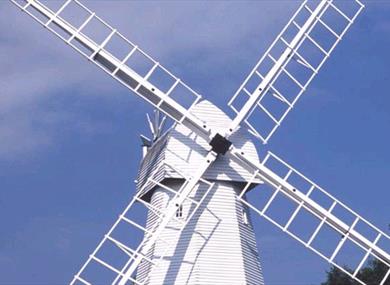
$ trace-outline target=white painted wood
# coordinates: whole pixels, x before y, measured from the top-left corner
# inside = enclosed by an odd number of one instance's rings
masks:
[[[157,261],[161,255],[165,256],[155,267],[146,262],[141,264],[138,270],[137,279],[140,283],[153,285],[162,284],[250,284],[256,285],[264,284],[262,274],[259,257],[252,225],[249,215],[247,224],[243,221],[242,211],[248,209],[243,209],[243,205],[237,198],[237,193],[241,189],[230,182],[217,182],[203,203],[179,236],[175,235],[180,226],[178,221],[172,221],[162,234],[161,238],[172,242],[173,246],[166,252],[167,246],[164,242],[160,241],[156,243],[153,249],[149,251],[149,258]],[[163,189],[159,188],[154,191],[150,204],[158,208],[163,209],[167,206],[172,194]],[[189,214],[193,205],[188,201],[183,204],[183,220]],[[152,228],[156,221],[156,216],[149,212],[147,224],[147,228]],[[192,197],[196,200],[200,198],[207,187],[200,186]],[[170,188],[179,189],[181,181],[177,180],[170,180],[167,184]]]
[[[390,274],[390,254],[386,248],[390,241],[390,236],[376,227],[343,203],[273,153],[269,152],[267,156],[263,159],[262,164],[255,163],[236,152],[237,158],[241,160],[268,185],[272,187],[272,192],[262,205],[251,204],[244,199],[241,201],[257,214],[270,222],[297,241],[361,284],[367,284],[367,280],[362,280],[358,273],[364,263],[369,260],[376,260],[386,268],[387,274],[379,277],[383,285]],[[309,215],[311,220],[308,225],[314,221],[315,227],[309,227],[304,230],[290,229],[290,225],[296,221],[298,212],[306,216],[306,221]],[[347,247],[350,255],[360,256],[359,264],[341,264],[337,257],[340,251],[346,250]],[[285,220],[275,211],[268,211],[282,197],[293,203],[285,208],[293,207],[294,211],[285,212],[279,207],[279,213],[285,215]],[[337,242],[328,242],[334,237]],[[352,271],[345,269],[349,267]]]
[[[358,0],[350,1],[348,9],[342,4],[343,10],[338,7],[340,0],[327,0],[311,1],[305,0],[257,64],[227,104],[237,115],[227,129],[231,132],[244,123],[248,126],[253,135],[266,144],[270,138],[283,121],[312,81],[365,6]],[[304,67],[304,71],[294,66],[293,61]],[[338,14],[338,17],[329,18],[329,14]],[[243,106],[239,107],[242,100],[246,102]],[[250,87],[257,81],[256,88]],[[320,56],[315,56],[317,51]],[[289,86],[288,91],[284,87]],[[292,33],[294,37],[290,40]],[[351,18],[344,14],[349,14]],[[271,64],[270,68],[266,67]],[[271,101],[276,98],[276,101]]]
[[[201,162],[207,154],[210,149],[208,142],[183,125],[176,125],[174,128],[156,142],[150,150],[141,164],[138,179],[138,190],[144,185],[148,175],[158,168],[161,168],[157,176],[161,180],[165,178],[182,178],[176,173],[167,167],[163,167],[163,162],[174,166],[185,173],[194,173]],[[223,156],[219,156],[212,166],[206,172],[204,178],[213,180],[224,181],[246,182],[251,179],[252,173],[245,168],[238,164],[236,160],[232,160],[230,154]],[[195,116],[201,118],[216,132],[222,133],[226,127],[231,123],[231,119],[218,108],[209,101],[203,100],[193,107],[191,111]],[[245,153],[245,155],[256,161],[259,161],[257,152],[250,135],[246,129],[239,129],[229,138],[233,143],[235,148]],[[147,192],[151,189],[147,187],[143,190]],[[259,183],[259,180],[254,181]]]
[[[157,262],[162,255],[163,259],[155,266],[148,262],[141,263],[137,272],[137,280],[142,284],[253,284],[264,284],[263,280],[256,242],[249,214],[244,221],[243,212],[248,210],[237,197],[242,189],[242,185],[251,179],[253,174],[236,163],[229,155],[220,155],[204,175],[204,179],[212,180],[216,184],[204,202],[199,208],[180,235],[176,236],[181,224],[173,220],[159,238],[172,243],[171,248],[160,239],[148,253],[148,258]],[[182,125],[176,125],[165,135],[152,145],[141,164],[138,179],[138,186],[145,193],[139,193],[155,207],[164,211],[174,194],[152,184],[148,187],[144,186],[151,173],[158,173],[153,177],[171,188],[178,189],[182,180],[178,174],[163,163],[171,164],[184,173],[193,174],[209,151],[210,147],[207,141]],[[231,122],[230,118],[210,102],[205,100],[200,102],[191,109],[192,113],[203,120],[216,132],[222,133]],[[230,138],[234,145],[252,159],[259,161],[255,146],[250,140],[250,136],[246,129],[239,129]],[[148,230],[154,228],[158,220],[155,214],[149,212],[146,226]],[[182,219],[186,219],[194,206],[188,199],[183,205],[183,215]],[[199,188],[193,198],[198,201],[206,190],[204,186],[198,184]],[[256,178],[255,183],[262,182]]]
[[[112,27],[79,1],[71,0],[77,9],[88,15],[86,19],[78,19],[83,20],[83,24],[78,28],[75,19],[65,21],[61,16],[61,12],[69,4],[67,0],[57,11],[54,11],[46,5],[37,0],[9,0],[14,4],[46,28],[57,36],[83,56],[85,57],[127,88],[151,104],[156,108],[177,122],[185,125],[189,128],[195,131],[206,139],[209,139],[210,129],[205,125],[203,121],[197,119],[189,111],[192,105],[199,101],[201,96],[193,90],[129,40]],[[146,75],[138,74],[132,67],[128,65],[127,61],[136,51],[144,57],[146,61],[153,66]],[[105,49],[108,43],[112,40],[113,36],[126,43],[129,53],[125,58],[121,58],[119,55]],[[159,83],[152,84],[149,79],[158,67],[166,78],[170,78],[172,84],[169,90],[163,91]],[[102,43],[96,38],[84,34],[84,30],[93,19],[98,25],[93,29],[98,29],[103,35],[107,29],[109,32]],[[187,108],[171,97],[174,89],[181,87],[182,100],[191,102],[191,106]]]
[[[366,254],[353,273],[345,272],[362,284],[356,276],[364,262],[371,254],[390,267],[390,255],[378,243],[383,236],[389,241],[388,236],[368,223],[378,234],[373,242],[357,231],[354,226],[364,219],[322,190],[334,202],[329,209],[323,207],[289,183],[288,178],[295,170],[280,160],[289,170],[284,179],[259,162],[255,147],[248,137],[249,131],[240,127],[244,120],[254,135],[266,142],[283,120],[363,8],[359,0],[350,1],[358,4],[358,8],[351,17],[338,8],[334,0],[320,0],[315,9],[311,9],[305,0],[298,12],[305,10],[311,14],[303,25],[298,24],[295,15],[285,28],[296,26],[298,32],[291,42],[285,39],[282,32],[275,42],[279,41],[286,46],[278,58],[271,54],[274,43],[262,58],[270,58],[275,65],[263,76],[258,68],[261,60],[241,87],[249,98],[241,110],[232,109],[238,114],[233,121],[207,100],[199,102],[200,96],[96,15],[77,0],[67,0],[58,10],[53,11],[37,0],[10,0],[16,5],[92,62],[129,89],[179,123],[149,149],[140,168],[139,177],[138,192],[124,213],[133,205],[151,200],[153,206],[163,210],[162,218],[158,220],[149,212],[146,229],[122,214],[73,280],[89,284],[81,275],[90,262],[95,262],[116,274],[113,284],[123,285],[130,281],[141,284],[264,284],[253,231],[249,215],[244,219],[245,204],[334,265],[334,260],[348,239],[365,250]],[[175,202],[182,208],[182,220],[191,215],[193,205],[187,198],[202,177],[216,182],[205,203],[194,203],[201,206],[185,228],[177,237],[180,221],[171,220],[176,210]],[[250,185],[265,182],[275,188],[275,192],[262,210],[256,208],[245,200],[239,191],[248,180]],[[307,243],[289,231],[289,227],[302,207],[322,221]],[[278,223],[266,214],[267,210],[279,191],[298,204],[298,208],[284,225]],[[134,251],[112,237],[113,231],[120,222],[124,222],[150,234]],[[326,223],[343,236],[328,258],[313,247],[312,243],[320,228]],[[164,181],[174,188],[180,185],[178,173],[161,166],[163,162],[173,165],[182,172],[194,174],[175,198],[159,186],[143,187],[148,176],[158,168],[156,181]],[[125,264],[120,270],[96,254],[107,241],[112,242],[134,263]],[[219,156],[214,165],[209,168],[218,154],[210,150],[208,142],[218,133],[232,141],[234,146],[226,156]],[[274,127],[265,135],[248,122],[255,108],[260,108],[273,121]],[[72,2],[88,14],[79,27],[63,19],[60,14]],[[280,74],[286,75],[299,89],[292,102],[273,85]],[[323,26],[336,38],[328,51],[309,34],[318,23]],[[126,62],[135,52],[141,53],[153,65],[146,75],[139,74]],[[298,50],[304,41],[313,43],[323,55],[319,65],[315,66]],[[102,42],[84,35],[83,29],[94,19],[109,31]],[[321,17],[328,9],[333,9],[347,21],[340,34]],[[124,59],[105,49],[114,36],[122,38],[130,49]],[[279,118],[261,102],[267,93],[288,106]],[[288,69],[287,64],[293,60],[313,72],[304,82]],[[173,81],[167,90],[149,80],[158,68]],[[188,109],[171,96],[179,85],[186,90],[192,103]],[[340,205],[356,217],[350,226],[332,213],[333,208]],[[248,92],[245,85],[252,76],[259,77],[261,81],[253,92]],[[139,264],[141,260],[156,261],[163,256],[158,266]],[[197,200],[205,190],[200,185],[193,198]],[[132,278],[136,268],[138,268],[137,282]],[[390,274],[389,269],[381,283],[382,285]],[[180,99],[187,100],[180,91]],[[106,284],[99,278],[97,283]],[[169,247],[166,241],[174,246]],[[312,183],[312,187],[320,188]]]

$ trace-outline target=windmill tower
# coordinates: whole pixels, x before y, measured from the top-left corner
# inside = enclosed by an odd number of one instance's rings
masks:
[[[246,169],[228,161],[225,157],[221,156],[215,161],[214,165],[207,170],[202,178],[213,183],[200,184],[182,204],[177,204],[175,219],[171,221],[168,227],[162,234],[165,240],[170,241],[173,245],[164,256],[168,257],[159,266],[154,268],[145,262],[139,267],[137,280],[142,282],[149,278],[148,284],[197,284],[263,284],[262,276],[253,228],[250,219],[247,207],[236,198],[252,175]],[[180,125],[176,125],[152,145],[141,164],[138,180],[138,191],[143,191],[141,198],[148,202],[158,211],[164,211],[174,194],[160,186],[151,185],[144,188],[150,173],[155,173],[156,183],[161,183],[171,189],[177,190],[183,182],[183,177],[167,165],[174,165],[184,173],[194,173],[206,154],[208,145],[207,141],[201,138],[195,139],[189,129]],[[222,130],[231,120],[220,110],[211,103],[204,100],[193,107],[194,114],[201,116],[211,122],[211,127]],[[257,162],[259,157],[247,131],[241,130],[231,137],[231,141],[242,146],[242,150]],[[161,241],[156,243],[148,255],[149,259],[157,258],[163,254],[167,245]],[[150,209],[146,227],[152,229],[157,221],[155,213]],[[188,220],[187,225],[180,232],[180,224]],[[204,202],[197,208],[195,203]],[[187,218],[193,214],[192,220]]]
[[[269,153],[259,160],[251,135],[266,144],[286,117],[363,9],[363,4],[358,0],[322,0],[304,1],[228,103],[236,116],[230,118],[220,109],[206,100],[77,0],[67,0],[58,6],[49,1],[46,5],[37,0],[10,0],[17,6],[117,81],[173,120],[175,124],[164,134],[159,134],[151,142],[145,139],[145,155],[140,168],[136,192],[132,200],[72,280],[70,284],[264,284],[251,219],[259,215],[361,284],[370,282],[361,278],[360,271],[369,260],[378,260],[386,268],[376,283],[383,285],[390,276],[390,255],[386,243],[390,243],[390,237],[273,153]],[[352,245],[359,260],[348,271],[337,259]],[[249,191],[257,196],[250,201],[245,197]],[[281,199],[286,206],[279,207]]]

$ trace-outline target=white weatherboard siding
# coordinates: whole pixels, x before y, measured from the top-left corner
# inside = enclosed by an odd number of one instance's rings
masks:
[[[237,198],[243,184],[251,178],[251,174],[231,160],[229,156],[220,155],[215,162],[206,172],[203,178],[215,183],[203,202],[183,230],[179,233],[180,222],[172,220],[153,247],[149,250],[148,257],[159,264],[154,265],[144,260],[137,269],[137,280],[148,285],[172,285],[176,284],[203,285],[226,284],[242,285],[247,284],[259,285],[264,284],[255,237],[248,212],[246,220],[242,212],[246,210]],[[146,181],[154,172],[153,179],[161,182],[172,189],[178,189],[183,182],[183,177],[168,167],[164,163],[172,165],[186,175],[186,179],[197,170],[198,165],[203,161],[210,148],[207,142],[193,133],[184,126],[177,125],[152,145],[142,162],[138,177],[138,189],[139,193],[145,201],[150,201],[151,205],[164,211],[174,194],[154,184]],[[211,103],[207,101],[202,101],[192,108],[191,112],[211,127],[221,133],[231,121],[229,117]],[[239,130],[229,138],[236,148],[240,149],[253,159],[258,161],[258,156],[254,145],[245,130]],[[155,227],[158,222],[157,216],[150,211],[147,218],[146,228],[150,230]],[[206,191],[206,184],[201,184],[191,194],[195,200],[200,200]],[[195,205],[188,200],[183,203],[183,215],[181,219],[185,220]]]
[[[158,167],[157,180],[161,180],[165,178],[183,178],[169,168],[164,166],[164,162],[174,166],[182,172],[191,174],[195,172],[198,166],[204,159],[210,148],[209,144],[205,140],[198,136],[182,125],[176,125],[172,130],[155,142],[146,155],[141,164],[138,179],[138,189],[142,188],[150,174]],[[229,154],[225,156],[220,156],[210,168],[205,173],[204,178],[214,180],[243,182],[247,181],[251,178],[251,174],[245,169],[234,161],[230,159]],[[204,100],[192,108],[192,113],[204,121],[212,128],[222,133],[232,120],[218,108],[208,101]],[[256,149],[250,138],[249,133],[243,129],[239,129],[229,138],[233,143],[235,147],[241,150],[255,161],[259,161]],[[142,189],[145,193],[150,190],[149,186]]]
[[[182,232],[178,234],[179,225],[177,221],[172,221],[160,237],[164,240],[171,242],[171,246],[160,240],[149,253],[149,258],[157,260],[163,255],[162,259],[155,267],[146,262],[140,265],[137,276],[138,280],[143,282],[147,278],[146,284],[152,285],[187,284],[193,285],[210,284],[264,284],[252,225],[249,218],[249,223],[245,223],[243,216],[243,208],[241,203],[236,199],[238,188],[229,182],[217,182],[211,190],[202,205],[196,212]],[[152,205],[158,207],[165,207],[172,195],[160,188],[155,190],[151,200]],[[186,219],[193,205],[189,200],[183,204],[183,215],[182,219]],[[197,190],[194,197],[197,201],[206,190],[206,186],[200,186]],[[151,228],[156,221],[154,214],[148,214],[147,228]],[[170,181],[168,185],[176,190],[181,183],[178,181]]]

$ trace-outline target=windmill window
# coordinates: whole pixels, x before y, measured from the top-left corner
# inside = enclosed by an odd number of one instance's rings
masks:
[[[182,218],[183,216],[183,205],[176,204],[177,209],[176,212],[176,218]]]
[[[248,215],[246,209],[243,209],[242,212],[242,218],[243,224],[248,225],[249,223],[248,219]]]

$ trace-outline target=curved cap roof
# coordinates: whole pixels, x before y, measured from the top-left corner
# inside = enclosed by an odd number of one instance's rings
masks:
[[[146,183],[148,178],[153,174],[155,180],[160,181],[166,178],[181,178],[183,177],[167,165],[172,165],[176,169],[189,176],[196,171],[197,167],[204,159],[210,149],[209,143],[194,133],[183,125],[177,124],[163,136],[158,139],[149,149],[141,164],[138,176],[138,182],[137,187],[138,191],[142,191],[144,195],[153,188],[154,184]],[[203,178],[210,180],[245,182],[251,178],[251,174],[245,169],[232,160],[229,153],[225,155],[220,155],[214,163],[206,172]],[[190,110],[191,112],[201,120],[205,122],[214,130],[220,133],[230,124],[231,120],[223,111],[207,100],[202,100]],[[240,149],[253,160],[257,161],[259,160],[257,151],[246,128],[241,128],[231,135],[229,139],[236,148]]]

